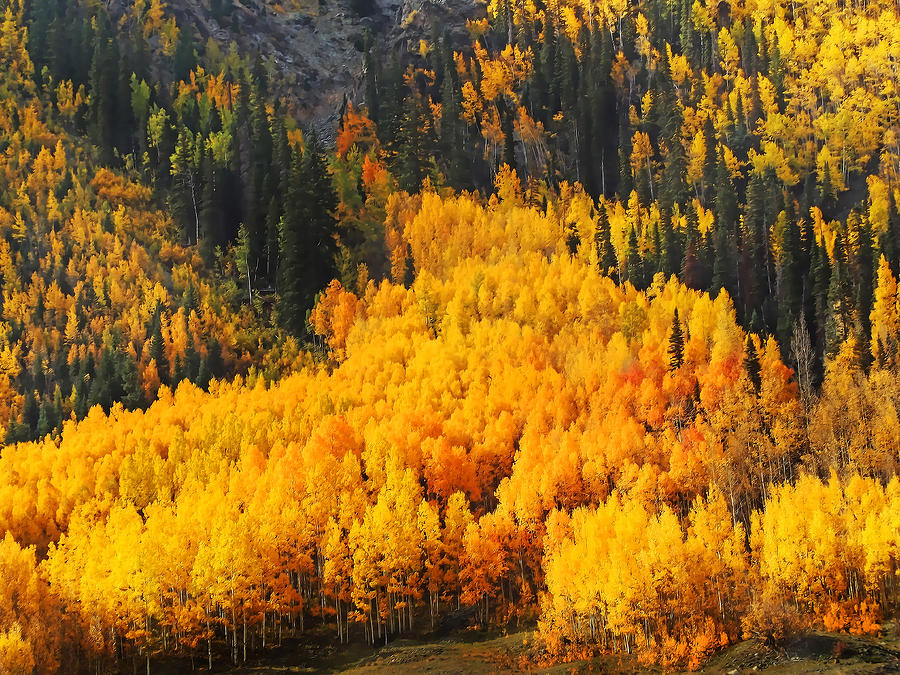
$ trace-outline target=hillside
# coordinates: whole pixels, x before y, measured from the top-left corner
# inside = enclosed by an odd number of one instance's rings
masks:
[[[108,410],[118,402],[130,410],[153,402],[161,385],[174,386],[184,378],[205,387],[211,378],[246,371],[252,362],[262,363],[260,339],[273,343],[242,305],[234,282],[216,275],[193,248],[179,245],[174,224],[151,190],[133,171],[105,167],[96,149],[73,131],[84,95],[64,83],[49,97],[34,84],[34,70],[26,45],[27,32],[8,8],[3,26],[0,120],[2,187],[0,191],[0,261],[2,281],[0,434],[9,442],[58,433],[70,415],[81,419],[94,404]]]
[[[900,598],[900,145],[900,26],[897,2],[841,3],[665,0],[464,4],[273,6],[152,0],[107,5],[89,0],[0,0],[0,426],[0,672],[145,672],[183,668],[444,666],[687,670],[802,667],[892,668]]]
[[[417,48],[420,39],[429,37],[432,25],[439,25],[443,34],[454,35],[458,45],[466,42],[465,19],[483,13],[472,0],[451,0],[442,2],[398,0],[295,0],[273,3],[256,0],[211,2],[196,0],[172,0],[166,3],[166,14],[175,17],[178,25],[193,32],[195,41],[202,46],[212,43],[225,54],[235,45],[238,52],[262,60],[278,93],[291,101],[293,114],[305,123],[314,126],[323,138],[332,140],[339,124],[341,112],[348,101],[361,106],[364,102],[363,83],[366,51],[371,44],[384,53],[399,52]],[[115,16],[125,13],[130,5],[114,1],[109,7]]]
[[[336,358],[332,368],[305,369],[266,388],[263,380],[214,383],[207,393],[186,382],[142,411],[101,413],[67,424],[59,440],[8,447],[2,453],[4,553],[20,575],[43,575],[51,585],[12,603],[37,602],[45,609],[31,614],[20,643],[42,668],[51,668],[61,649],[74,650],[84,667],[112,668],[118,658],[149,660],[176,655],[244,661],[280,635],[300,636],[307,625],[331,624],[337,643],[362,633],[371,643],[389,642],[462,603],[480,626],[540,618],[540,638],[549,658],[571,657],[570,648],[636,652],[645,664],[693,666],[743,634],[779,637],[821,622],[830,629],[873,632],[893,602],[897,544],[896,417],[888,407],[856,406],[879,395],[897,399],[897,378],[876,368],[866,377],[848,345],[829,369],[819,402],[807,411],[774,342],[743,333],[726,293],[715,299],[660,276],[645,293],[599,274],[593,244],[569,253],[560,203],[538,209],[507,172],[490,203],[468,196],[394,196],[386,208],[420,266],[413,284],[369,282],[359,297],[333,282],[311,319]],[[48,551],[40,565],[16,540]],[[836,446],[848,454],[845,462],[832,460]]]

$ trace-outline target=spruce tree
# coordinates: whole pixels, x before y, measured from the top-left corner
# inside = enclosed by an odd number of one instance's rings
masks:
[[[611,242],[611,237],[610,224],[605,206],[602,203],[598,208],[598,215],[595,233],[595,243],[599,270],[601,274],[606,275],[611,274],[612,270],[617,267],[617,262],[615,252]]]
[[[100,13],[95,23],[96,27],[93,36],[93,53],[91,59],[89,72],[91,100],[91,134],[95,144],[99,146],[105,161],[111,161],[113,154],[115,137],[118,88],[118,57],[116,44],[105,13]]]
[[[337,200],[324,159],[316,144],[316,139],[312,138],[303,153],[296,151],[291,183],[281,228],[278,314],[281,325],[299,338],[307,335],[307,313],[312,308],[316,294],[336,275],[335,262],[336,250],[334,213],[337,207]]]
[[[411,245],[407,244],[406,255],[404,265],[404,279],[403,283],[406,288],[411,288],[415,280],[415,269],[414,258],[412,252]]]
[[[782,211],[776,220],[775,229],[775,237],[781,254],[778,263],[777,277],[778,307],[778,322],[777,331],[779,342],[785,349],[789,344],[793,328],[802,307],[802,292],[799,271],[799,239],[796,224],[790,220],[786,212]]]
[[[161,321],[162,307],[158,303],[151,318],[150,335],[150,347],[149,354],[151,359],[155,360],[160,381],[164,384],[168,384],[169,380],[169,368],[168,359],[166,355],[165,345],[161,329]]]
[[[737,304],[740,300],[738,294],[736,236],[738,215],[737,210],[737,199],[732,180],[724,159],[724,153],[719,151],[715,177],[716,182],[714,206],[715,220],[715,230],[713,236],[714,257],[713,264],[713,273],[710,292],[713,296],[721,290],[725,289]]]
[[[836,355],[844,341],[852,334],[853,323],[850,280],[848,273],[843,234],[837,231],[835,238],[831,271],[827,295],[827,311],[825,325],[825,353],[829,357]]]
[[[636,229],[632,227],[629,237],[626,254],[626,280],[639,290],[643,290],[645,287],[644,278],[645,280],[643,261],[641,257]]]
[[[681,277],[684,284],[693,289],[700,290],[705,288],[707,282],[706,263],[704,255],[701,235],[698,228],[698,212],[692,203],[688,207],[684,258],[681,268]]]
[[[622,202],[627,202],[633,189],[633,180],[630,163],[631,145],[631,130],[627,115],[624,111],[619,114],[619,149],[618,154],[619,176],[617,190],[618,197]]]
[[[218,187],[219,177],[212,154],[206,150],[201,156],[202,189],[199,216],[199,241],[202,245],[201,249],[206,260],[212,260],[215,247],[226,243],[226,238],[222,230],[222,214],[220,198],[221,191]]]
[[[704,159],[701,197],[706,208],[714,208],[715,203],[717,179],[717,168],[719,163],[718,140],[711,116],[708,115],[704,123],[703,134],[705,145],[705,155]]]
[[[398,130],[398,141],[396,163],[396,171],[401,188],[409,192],[414,192],[419,189],[426,175],[426,115],[422,98],[417,90],[408,94],[404,99],[400,124]]]
[[[685,339],[677,308],[674,313],[671,332],[668,343],[667,354],[669,359],[668,368],[670,373],[680,368],[683,363],[684,357],[684,347]]]
[[[745,350],[744,367],[753,386],[755,391],[759,392],[761,385],[761,368],[755,344],[750,335],[748,333],[745,344]]]
[[[826,341],[826,327],[828,311],[828,290],[830,286],[831,268],[827,252],[823,243],[814,242],[812,257],[813,261],[811,270],[812,280],[812,302],[814,309],[811,319],[813,329],[814,345],[816,353],[820,357],[824,354]]]
[[[440,138],[441,154],[444,160],[446,178],[450,186],[461,187],[465,184],[465,161],[462,144],[462,135],[460,127],[461,101],[461,92],[457,79],[456,69],[448,56],[444,66],[441,101],[442,99]]]
[[[855,301],[857,312],[856,336],[862,367],[867,370],[871,362],[871,352],[870,347],[871,325],[870,314],[873,302],[874,290],[875,263],[872,245],[871,229],[865,219],[860,219],[857,226],[857,241],[855,267],[855,276],[857,284]]]
[[[191,71],[197,63],[194,40],[194,35],[189,23],[180,25],[173,58],[173,75],[177,80],[188,81]]]

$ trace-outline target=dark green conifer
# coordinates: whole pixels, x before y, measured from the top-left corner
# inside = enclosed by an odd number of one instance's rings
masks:
[[[685,339],[677,308],[675,308],[671,331],[667,350],[667,354],[669,359],[668,368],[670,372],[677,370],[683,364],[684,356],[684,347]]]

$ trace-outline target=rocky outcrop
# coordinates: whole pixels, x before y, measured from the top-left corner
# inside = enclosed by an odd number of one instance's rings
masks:
[[[445,30],[454,31],[458,37],[464,35],[465,19],[483,11],[478,0],[317,0],[306,0],[307,5],[300,6],[297,0],[281,5],[258,0],[233,0],[233,9],[221,20],[217,20],[205,4],[197,0],[168,0],[169,10],[175,13],[180,25],[192,25],[200,41],[205,42],[211,37],[226,51],[233,41],[243,55],[259,54],[281,94],[292,102],[295,115],[305,124],[314,126],[325,142],[333,137],[344,102],[363,103],[364,46],[367,33],[371,33],[375,46],[390,51],[429,36],[431,20],[435,20]]]

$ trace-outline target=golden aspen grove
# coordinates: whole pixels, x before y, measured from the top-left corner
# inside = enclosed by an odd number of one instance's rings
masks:
[[[463,630],[529,631],[515,670],[611,656],[640,669],[693,670],[742,640],[775,646],[810,631],[879,637],[898,624],[900,585],[900,6],[896,1],[748,0],[534,0],[464,4],[445,35],[425,6],[403,12],[400,47],[379,45],[377,21],[358,34],[359,88],[345,96],[330,137],[303,106],[304,87],[236,35],[266,22],[231,1],[204,2],[190,15],[181,1],[0,0],[0,673],[211,671],[264,662],[274,648],[325,633],[337,651],[429,636],[463,616]],[[333,5],[268,4],[262,15],[329,17]],[[349,3],[353,26],[382,10],[374,1]]]

